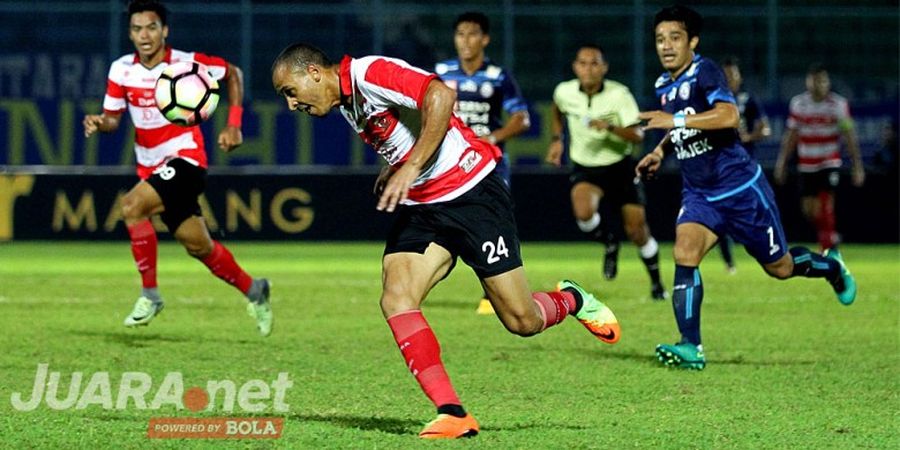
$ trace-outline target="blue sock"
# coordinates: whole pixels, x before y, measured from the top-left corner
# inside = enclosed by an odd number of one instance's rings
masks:
[[[833,280],[839,277],[841,273],[840,264],[833,259],[815,253],[804,247],[797,246],[789,249],[794,265],[792,276],[799,276],[811,278],[826,278],[829,280]]]
[[[673,292],[673,307],[679,330],[682,335],[682,341],[697,345],[701,345],[700,320],[700,312],[703,295],[703,290],[699,268],[676,265]]]

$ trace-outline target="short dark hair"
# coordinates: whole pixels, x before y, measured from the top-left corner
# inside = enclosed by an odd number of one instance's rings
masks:
[[[459,15],[454,23],[453,29],[456,30],[459,24],[465,22],[470,22],[479,25],[483,34],[488,35],[490,34],[490,22],[487,16],[480,12],[470,11]]]
[[[280,64],[291,64],[292,71],[300,70],[311,64],[327,67],[334,65],[325,53],[317,47],[303,43],[294,43],[282,50],[273,63],[272,68],[273,72]]]
[[[128,5],[128,9],[127,12],[129,20],[133,14],[148,11],[154,12],[158,15],[163,26],[167,25],[167,8],[162,3],[157,0],[131,0]]]
[[[811,64],[808,68],[807,75],[815,75],[823,73],[827,73],[827,68],[822,62],[816,62]]]
[[[598,44],[591,42],[581,42],[576,48],[576,53],[582,49],[588,49],[597,50],[601,55],[602,61],[607,61],[605,50]]]
[[[723,67],[730,66],[739,67],[740,65],[740,59],[735,56],[726,56],[721,62],[721,66]]]
[[[680,5],[673,5],[662,9],[655,15],[654,22],[654,30],[662,21],[673,21],[683,23],[687,32],[689,38],[700,35],[702,29],[703,21],[702,16],[694,10],[688,7]]]

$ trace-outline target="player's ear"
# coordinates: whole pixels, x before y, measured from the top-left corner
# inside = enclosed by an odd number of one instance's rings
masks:
[[[700,40],[699,36],[695,36],[691,38],[690,39],[689,44],[692,51],[695,50],[698,45]]]
[[[490,41],[490,35],[486,34],[484,34],[482,40],[483,46],[485,46],[489,45]]]
[[[313,64],[309,64],[306,69],[308,74],[315,82],[319,82],[323,76],[318,65]]]
[[[167,39],[169,31],[169,29],[167,25],[164,25],[162,28],[162,34],[163,40]]]

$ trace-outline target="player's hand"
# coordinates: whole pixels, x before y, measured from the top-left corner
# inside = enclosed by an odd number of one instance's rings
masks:
[[[656,110],[657,111],[648,111],[639,113],[639,119],[643,122],[647,123],[641,126],[645,129],[664,129],[666,130],[674,128],[673,115],[665,112]]]
[[[635,168],[635,172],[637,176],[645,180],[651,180],[655,178],[657,172],[661,166],[662,160],[661,151],[658,147],[643,157],[638,163]]]
[[[407,199],[409,188],[418,176],[420,172],[420,169],[409,164],[404,164],[402,167],[394,172],[387,181],[381,194],[376,209],[379,211],[393,212],[398,204]]]
[[[380,172],[373,188],[373,192],[376,196],[380,196],[383,192],[388,181],[391,177],[395,171],[392,166],[388,166],[383,167]]]
[[[609,127],[609,122],[601,119],[594,119],[588,121],[588,126],[595,129],[599,131],[607,130]]]
[[[852,185],[855,187],[862,187],[865,181],[865,172],[864,168],[861,164],[857,164],[853,166],[852,173]]]
[[[103,115],[85,115],[83,120],[84,134],[85,138],[89,137],[98,131],[100,126],[103,122]]]
[[[780,186],[785,184],[787,177],[787,171],[783,163],[776,163],[775,167],[773,171],[773,177],[775,184]]]
[[[563,151],[563,146],[561,140],[557,139],[550,143],[545,159],[546,162],[551,164],[556,167],[561,167],[561,159]]]
[[[241,129],[233,126],[226,126],[219,135],[217,141],[220,149],[226,152],[229,152],[242,144],[243,141]]]

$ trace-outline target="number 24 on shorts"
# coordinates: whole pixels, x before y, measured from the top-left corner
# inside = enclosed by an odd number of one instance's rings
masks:
[[[500,261],[500,256],[509,257],[509,251],[503,237],[499,235],[496,244],[492,241],[487,241],[482,244],[482,251],[487,253],[486,263],[490,264]]]

